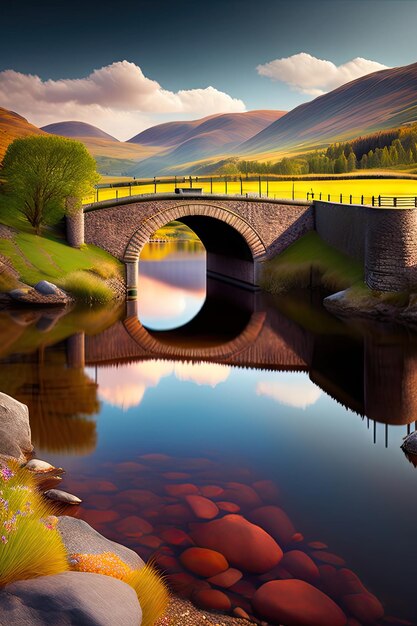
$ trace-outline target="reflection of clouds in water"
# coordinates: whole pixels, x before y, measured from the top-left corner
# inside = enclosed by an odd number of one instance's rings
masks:
[[[161,321],[165,321],[164,328],[169,320],[171,326],[177,324],[183,324],[190,320],[197,314],[204,302],[206,292],[204,287],[197,290],[193,290],[170,285],[149,277],[141,275],[140,280],[140,297],[138,301],[138,310],[139,318],[144,326],[156,327]]]
[[[164,361],[148,361],[142,363],[126,365],[115,368],[109,366],[98,369],[99,397],[106,402],[125,410],[140,405],[147,388],[157,386],[162,378],[173,374],[178,380],[192,382],[198,385],[206,385],[214,387],[228,378],[230,371],[228,366],[209,363],[200,363],[196,364]]]
[[[178,380],[185,381],[191,381],[198,385],[207,385],[214,388],[220,383],[225,382],[229,376],[230,372],[230,367],[224,365],[212,363],[201,363],[197,364],[187,363],[176,363],[174,368],[175,375]]]
[[[284,382],[278,381],[259,382],[256,387],[256,391],[257,395],[262,395],[271,398],[279,403],[297,408],[307,409],[305,408],[316,403],[322,394],[322,390],[308,379],[301,379],[288,379]]]

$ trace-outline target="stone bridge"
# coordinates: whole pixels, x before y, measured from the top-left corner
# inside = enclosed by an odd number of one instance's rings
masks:
[[[311,204],[300,201],[278,200],[242,196],[154,194],[106,201],[85,206],[84,211],[67,219],[67,237],[70,244],[77,247],[86,242],[103,248],[126,264],[127,297],[137,297],[138,263],[141,251],[156,230],[174,220],[182,221],[197,234],[207,249],[207,274],[253,288],[258,287],[262,262],[277,255],[309,230],[316,230],[322,239],[335,248],[363,264],[365,281],[370,288],[382,291],[402,291],[417,287],[417,210],[348,205],[317,201]]]

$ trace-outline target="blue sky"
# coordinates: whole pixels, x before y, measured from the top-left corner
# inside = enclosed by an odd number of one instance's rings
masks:
[[[336,70],[358,57],[389,67],[417,62],[415,27],[417,23],[417,2],[413,0],[364,0],[300,1],[260,0],[256,1],[214,0],[210,2],[147,0],[126,1],[122,3],[73,1],[68,3],[54,1],[12,1],[0,7],[0,19],[4,25],[0,42],[0,106],[14,109],[38,124],[61,120],[63,115],[78,115],[116,134],[129,136],[158,121],[197,117],[214,112],[262,108],[289,110],[319,93],[337,86],[344,74],[349,79],[356,77],[357,67],[347,66],[345,73]],[[149,100],[150,82],[145,85],[147,104],[131,93],[123,102],[123,80],[140,83],[140,75],[133,69],[137,66],[146,78],[157,82],[163,93],[163,103]],[[62,81],[87,77],[94,71],[124,60],[131,64],[97,76],[101,86],[95,103],[90,96],[73,95],[73,90],[87,86]],[[328,71],[339,76],[338,80],[314,84],[307,90],[291,81],[302,65],[314,83],[315,74]],[[256,67],[294,56],[292,64],[261,72]],[[315,64],[306,57],[298,57],[300,52],[335,65],[336,69]],[[31,74],[45,81],[52,79],[55,83],[27,83],[22,76]],[[191,92],[196,89],[205,90],[209,85],[228,99],[213,92]],[[110,87],[119,95],[109,97]],[[124,77],[119,85],[118,70]],[[14,70],[13,74],[5,74],[3,70]],[[380,67],[369,65],[370,71]],[[23,98],[25,92],[33,97]],[[104,92],[103,81],[108,81]]]

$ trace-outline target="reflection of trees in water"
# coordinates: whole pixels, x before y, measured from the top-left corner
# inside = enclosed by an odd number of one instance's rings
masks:
[[[1,390],[27,405],[29,410],[32,439],[35,446],[51,452],[60,452],[86,454],[93,452],[96,445],[96,426],[95,421],[86,417],[96,414],[100,408],[97,398],[97,386],[85,373],[83,369],[72,369],[67,367],[65,350],[61,349],[41,350],[25,360],[0,364]]]

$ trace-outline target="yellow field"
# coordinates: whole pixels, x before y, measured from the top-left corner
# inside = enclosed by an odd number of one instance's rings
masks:
[[[228,181],[226,186],[225,182],[213,182],[212,187],[209,182],[202,183],[193,181],[193,187],[203,188],[203,193],[224,194],[244,194],[257,195],[261,193],[263,197],[289,199],[293,198],[305,200],[312,199],[312,192],[315,199],[320,199],[349,203],[352,195],[352,203],[361,203],[368,204],[372,204],[372,196],[392,196],[396,197],[407,196],[417,196],[417,180],[397,179],[346,179],[344,180],[326,180],[282,181],[262,181],[260,190],[258,181],[242,181],[242,190],[240,181]],[[155,187],[153,183],[137,185],[127,187],[98,189],[95,194],[84,199],[85,204],[93,202],[138,195],[155,193]],[[174,193],[175,183],[158,183],[156,187],[157,193]],[[177,184],[181,187],[189,187],[189,182]]]

